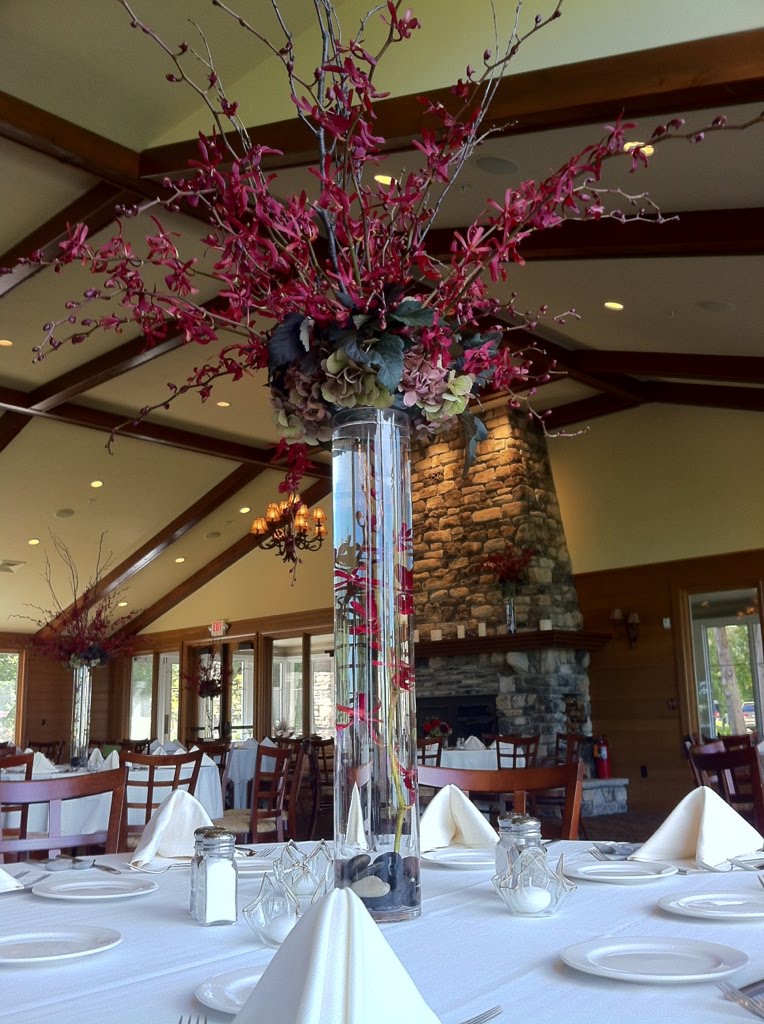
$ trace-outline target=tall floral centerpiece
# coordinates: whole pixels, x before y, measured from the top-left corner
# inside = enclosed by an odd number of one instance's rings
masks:
[[[527,580],[529,567],[536,550],[531,547],[515,547],[507,543],[504,550],[488,556],[481,563],[480,570],[491,573],[499,584],[505,605],[505,619],[508,632],[512,634],[516,633],[516,621],[514,601],[518,584]]]
[[[184,677],[188,690],[204,701],[204,719],[202,727],[205,739],[213,739],[215,735],[215,702],[222,694],[225,681],[223,664],[220,649],[209,652],[205,652],[199,655],[195,670]]]
[[[412,532],[408,445],[411,439],[461,424],[468,467],[486,430],[473,411],[475,398],[487,387],[504,391],[515,408],[555,367],[518,329],[535,328],[547,309],[524,310],[490,291],[521,264],[523,239],[570,219],[661,217],[647,198],[607,200],[601,178],[605,162],[623,155],[629,125],[617,119],[600,140],[565,162],[547,179],[509,188],[445,244],[430,245],[430,231],[465,165],[488,133],[484,121],[501,76],[521,46],[561,15],[562,0],[546,0],[547,14],[523,21],[520,4],[506,39],[496,38],[451,90],[450,103],[422,99],[423,130],[414,143],[416,158],[396,177],[375,176],[389,144],[377,127],[377,70],[391,47],[404,43],[421,26],[413,12],[392,0],[366,13],[353,37],[344,40],[332,0],[313,3],[320,52],[299,54],[278,0],[270,0],[280,36],[273,38],[221,0],[212,5],[283,67],[298,119],[312,137],[314,159],[304,190],[292,194],[269,168],[276,156],[242,121],[237,101],[226,94],[203,35],[201,45],[169,45],[122,0],[125,9],[132,25],[161,47],[169,63],[168,80],[190,86],[207,106],[214,124],[186,178],[164,181],[164,199],[124,211],[127,217],[147,208],[188,209],[207,222],[202,239],[209,260],[181,254],[177,233],[165,228],[158,215],[141,251],[120,232],[102,245],[91,243],[85,225],[72,226],[55,266],[78,262],[91,270],[99,281],[68,304],[64,317],[49,323],[38,355],[93,334],[138,325],[149,346],[180,330],[188,340],[206,345],[207,361],[156,405],[195,389],[206,399],[216,379],[267,369],[269,394],[288,469],[283,490],[293,493],[306,466],[309,447],[331,444],[333,453],[337,731],[335,830],[338,884],[353,886],[379,920],[415,916],[420,910],[412,634]],[[700,137],[673,120],[648,136],[652,147],[678,136]],[[197,288],[212,281],[220,287],[214,302],[199,302]],[[639,145],[627,155],[634,169],[647,161]],[[722,118],[704,130],[722,130]]]
[[[120,595],[118,590],[104,592],[104,577],[111,559],[104,556],[102,534],[94,575],[81,590],[78,570],[68,546],[59,538],[53,535],[52,540],[55,551],[64,564],[72,599],[68,605],[59,600],[53,581],[53,569],[46,551],[44,575],[53,602],[51,608],[32,606],[37,614],[33,616],[21,616],[34,622],[40,628],[31,641],[31,647],[46,657],[64,664],[72,670],[72,716],[69,755],[71,765],[80,766],[87,762],[90,731],[90,719],[92,696],[92,669],[106,665],[111,657],[129,651],[133,638],[120,631],[131,616],[116,616],[115,611]]]

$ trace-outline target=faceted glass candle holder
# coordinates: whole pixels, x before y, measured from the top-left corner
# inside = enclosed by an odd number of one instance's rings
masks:
[[[548,863],[545,849],[529,848],[521,853],[510,869],[494,876],[492,883],[509,911],[517,916],[532,917],[550,916],[558,911],[577,888],[573,882],[565,878],[562,856],[556,870],[552,870]]]
[[[297,898],[302,912],[316,899],[325,894],[333,886],[334,872],[334,861],[327,844],[323,840],[307,855],[293,843],[289,843],[279,859],[274,865],[273,873],[291,892]]]
[[[284,882],[271,874],[266,874],[263,879],[257,898],[243,908],[242,913],[249,926],[260,941],[269,947],[279,947],[296,923],[300,915],[300,905],[298,899]]]

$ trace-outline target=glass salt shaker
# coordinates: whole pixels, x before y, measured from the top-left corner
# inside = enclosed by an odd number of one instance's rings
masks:
[[[541,824],[539,820],[530,816],[511,813],[506,813],[499,816],[499,841],[496,846],[495,854],[496,862],[496,873],[501,874],[511,870],[515,861],[524,850],[531,848],[543,849],[541,837]]]
[[[235,859],[235,836],[222,828],[209,827],[195,831],[195,837],[200,833],[201,847],[195,881],[195,919],[205,926],[236,923],[237,918],[237,889],[238,871]]]
[[[190,872],[190,913],[193,918],[197,919],[198,915],[198,908],[197,904],[198,894],[198,885],[197,885],[199,869],[202,861],[202,846],[204,833],[208,830],[209,826],[205,826],[195,830],[194,835],[194,852],[191,863]]]

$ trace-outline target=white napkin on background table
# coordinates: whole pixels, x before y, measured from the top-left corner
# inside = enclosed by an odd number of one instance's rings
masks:
[[[240,745],[244,748],[254,748],[256,749],[258,745],[257,741],[253,738],[248,738]]]
[[[102,765],[100,766],[100,770],[108,771],[109,770],[113,770],[120,767],[119,751],[113,750],[103,761]]]
[[[354,783],[352,792],[347,824],[347,841],[364,849],[368,849],[368,845],[365,834],[363,814],[359,786]]]
[[[460,789],[453,785],[448,785],[435,794],[421,818],[420,825],[420,847],[423,852],[452,845],[460,845],[468,847],[480,847],[496,844],[498,835],[478,809]]]
[[[666,820],[630,859],[641,861],[687,861],[715,866],[729,859],[764,848],[764,837],[709,787],[700,787],[689,794],[679,803]]]
[[[5,870],[0,867],[0,892],[7,892],[24,889],[22,883]]]
[[[95,748],[91,753],[88,759],[88,767],[95,769],[100,769],[104,764],[104,758],[99,748]]]
[[[175,790],[155,809],[150,820],[146,826],[130,861],[131,866],[139,868],[144,867],[157,857],[170,858],[192,858],[194,851],[194,832],[197,828],[213,825],[202,804],[184,790]]]
[[[235,1018],[236,1024],[387,1024],[393,1016],[405,1024],[439,1024],[439,1019],[429,1007],[357,895],[349,888],[334,890],[311,906],[283,942],[252,993]]]
[[[43,754],[39,751],[35,751],[33,761],[33,777],[38,774],[47,773],[52,773],[56,771],[56,765],[52,762]],[[28,753],[32,752],[30,748],[23,752]]]
[[[477,737],[473,735],[471,735],[465,739],[463,750],[485,750],[486,748],[484,743]]]

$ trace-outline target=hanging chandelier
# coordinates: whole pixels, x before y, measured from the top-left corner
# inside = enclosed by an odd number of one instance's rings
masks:
[[[259,546],[267,550],[276,549],[280,558],[286,563],[297,563],[299,559],[298,552],[302,550],[317,551],[322,545],[327,534],[326,513],[320,506],[311,510],[303,503],[299,495],[291,493],[280,503],[271,502],[268,506],[264,517],[255,518],[250,533],[261,538]]]

